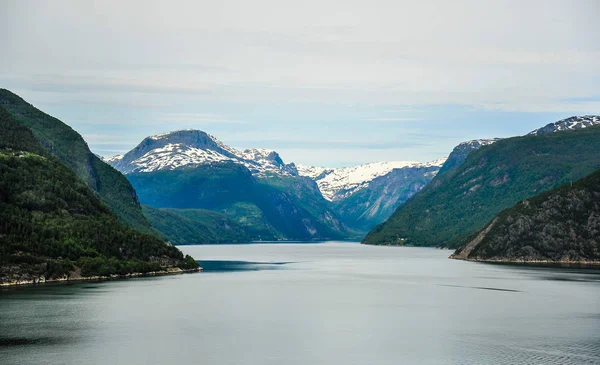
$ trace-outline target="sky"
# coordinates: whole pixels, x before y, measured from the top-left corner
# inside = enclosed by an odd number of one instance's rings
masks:
[[[106,156],[127,152],[148,135],[180,129],[200,129],[237,148],[264,148],[277,150],[286,162],[336,167],[386,160],[428,161],[446,156],[462,140],[522,135],[545,124],[573,115],[600,114],[600,31],[598,27],[600,1],[492,1],[365,1],[341,0],[265,1],[261,0],[179,1],[58,1],[0,0],[0,86],[16,93],[40,109],[64,121],[83,135],[93,152]]]

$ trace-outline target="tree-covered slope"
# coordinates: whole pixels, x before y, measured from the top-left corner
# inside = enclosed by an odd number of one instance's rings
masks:
[[[457,247],[491,220],[496,214],[522,200],[585,176],[600,167],[600,127],[590,127],[585,129],[534,136],[517,137],[498,141],[469,154],[463,164],[438,175],[427,186],[399,208],[388,220],[371,231],[362,242],[368,244],[378,244]]]
[[[501,138],[495,138],[493,139],[482,139],[466,141],[461,143],[454,148],[451,152],[443,165],[439,170],[438,174],[442,174],[449,170],[450,170],[459,166],[465,161],[470,153],[477,150],[482,147],[497,142]]]
[[[153,208],[144,204],[143,209],[144,213],[150,221],[153,227],[162,232],[171,243],[177,245],[212,243],[225,243],[248,242],[254,238],[237,222],[223,214],[207,210],[199,209],[183,209]]]
[[[166,267],[179,266],[187,268],[195,265],[192,258],[185,260],[179,250],[150,235],[141,233],[121,223],[88,186],[54,156],[47,154],[34,137],[30,130],[19,123],[0,106],[0,283],[36,279],[40,277],[51,278],[62,277],[77,271],[83,276],[119,274],[154,271]]]
[[[84,139],[70,127],[59,120],[42,112],[18,96],[5,89],[0,89],[0,106],[5,108],[14,117],[17,122],[30,129],[36,139],[46,152],[56,157],[87,184],[91,189],[97,192],[101,200],[109,206],[112,212],[118,216],[121,221],[143,232],[151,232],[149,223],[144,216],[140,207],[135,190],[122,174],[102,161],[90,151]]]
[[[127,177],[135,188],[142,203],[156,208],[205,209],[216,211],[227,215],[243,226],[253,238],[262,240],[285,239],[305,240],[342,238],[345,233],[322,216],[311,213],[309,203],[299,195],[294,194],[254,177],[246,167],[232,162],[222,162],[195,166],[187,166],[174,170],[162,170],[153,172],[128,174]]]
[[[514,206],[503,211],[485,227],[456,251],[452,258],[482,261],[537,262],[600,262],[600,169],[590,175],[571,184],[567,184],[553,190],[520,202]]]

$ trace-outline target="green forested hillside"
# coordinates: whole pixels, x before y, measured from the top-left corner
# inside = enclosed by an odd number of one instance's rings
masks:
[[[284,181],[273,184],[268,184],[254,177],[247,168],[236,163],[224,162],[218,163],[185,167],[175,170],[163,170],[150,173],[138,173],[128,174],[127,177],[138,192],[141,202],[155,208],[206,209],[223,213],[238,222],[253,239],[262,240],[292,239],[303,240],[326,239],[335,239],[344,237],[345,233],[340,225],[329,224],[336,219],[328,215],[326,211],[318,215],[311,214],[311,202],[300,197],[310,193],[305,186],[298,186],[298,195],[283,191],[276,184],[289,184]]]
[[[32,131],[35,138],[47,153],[56,157],[66,166],[84,181],[93,190],[97,192],[101,200],[106,203],[121,221],[143,232],[152,233],[149,223],[143,215],[134,189],[123,175],[102,161],[90,151],[86,143],[80,135],[70,127],[59,120],[42,112],[8,90],[0,88],[0,106],[5,108],[18,122]]]
[[[248,242],[254,239],[240,224],[223,214],[207,210],[199,209],[184,209],[154,208],[144,205],[143,208],[144,213],[149,219],[153,227],[162,232],[171,243],[177,245],[212,243],[225,243]]]
[[[575,262],[579,263],[592,262],[600,263],[600,169],[590,175],[571,184],[567,184],[553,190],[520,202],[514,206],[503,211],[484,228],[459,248],[452,258],[482,261],[495,261],[528,262],[534,261],[557,262]]]
[[[122,224],[83,182],[54,156],[45,153],[29,129],[22,126],[0,106],[0,282],[9,282],[17,280],[29,280],[43,276],[47,278],[60,277],[74,270],[79,270],[82,276],[118,274],[153,271],[170,266],[179,266],[189,268],[195,265],[192,258],[184,258],[179,250],[150,235],[144,234]]]
[[[544,135],[519,137],[501,140],[471,153],[463,164],[438,175],[421,191],[399,208],[388,220],[371,231],[363,241],[367,244],[399,244],[423,246],[439,246],[456,247],[489,222],[496,214],[520,201],[568,182],[576,180],[600,168],[600,127],[591,127],[582,130],[561,132]]]

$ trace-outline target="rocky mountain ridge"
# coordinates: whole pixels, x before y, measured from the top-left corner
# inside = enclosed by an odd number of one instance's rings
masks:
[[[443,158],[425,163],[410,161],[395,161],[375,162],[354,166],[339,168],[329,168],[300,165],[297,167],[299,175],[308,177],[315,181],[324,197],[330,201],[338,201],[348,197],[360,190],[367,188],[372,181],[379,177],[386,175],[395,169],[405,169],[440,168],[447,159]],[[427,172],[432,178],[438,171],[434,169],[435,170]]]
[[[332,201],[342,200],[363,189],[367,188],[374,179],[384,176],[395,169],[427,169],[428,178],[433,178],[446,159],[440,159],[425,163],[410,161],[394,161],[376,162],[341,168],[318,167],[301,165],[297,166],[293,163],[285,163],[276,151],[256,148],[241,150],[230,147],[208,133],[198,130],[189,129],[164,133],[147,137],[133,149],[125,154],[104,158],[106,162],[124,174],[154,172],[224,162],[231,162],[244,166],[257,178],[305,176],[316,182],[319,190],[325,199]]]
[[[297,171],[294,164],[285,164],[279,155],[275,151],[263,149],[248,149],[241,151],[226,145],[215,137],[202,131],[190,129],[160,134],[147,137],[133,149],[125,154],[106,158],[105,161],[123,173],[151,172],[163,170],[171,170],[187,166],[199,165],[227,161],[238,163],[248,168],[255,176],[262,177],[271,175],[288,176],[298,176]]]
[[[538,135],[568,130],[575,130],[584,128],[596,125],[600,125],[600,116],[594,115],[586,115],[584,116],[574,116],[560,120],[556,122],[550,123],[543,127],[537,129],[529,133],[528,135]]]

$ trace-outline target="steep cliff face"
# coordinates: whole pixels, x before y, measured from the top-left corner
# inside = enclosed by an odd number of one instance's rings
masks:
[[[534,262],[600,263],[600,169],[590,175],[571,184],[567,184],[551,191],[523,201],[502,212],[485,227],[453,254],[450,258],[483,261]]]

